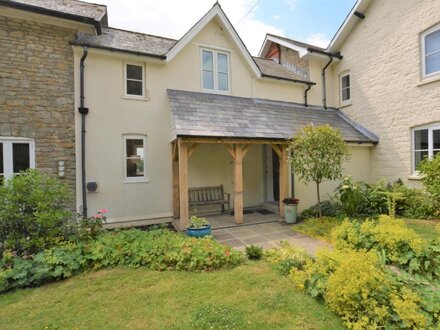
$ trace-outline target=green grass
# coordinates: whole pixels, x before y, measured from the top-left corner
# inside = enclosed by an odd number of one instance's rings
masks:
[[[315,218],[307,219],[303,222],[293,227],[294,231],[309,235],[326,241],[330,241],[331,237],[330,236],[331,230],[339,225],[342,221],[344,220],[340,218],[325,217],[321,218]],[[439,232],[435,230],[436,223],[440,223],[440,221],[431,220],[415,219],[408,219],[404,219],[408,226],[410,228],[417,232],[423,239],[430,240],[439,236]]]
[[[250,329],[343,329],[340,319],[322,305],[300,291],[296,290],[289,278],[278,276],[265,262],[253,262],[231,270],[208,273],[169,272],[159,272],[142,269],[111,269],[79,275],[63,282],[47,285],[39,288],[20,290],[0,296],[0,329],[158,329],[210,329]]]

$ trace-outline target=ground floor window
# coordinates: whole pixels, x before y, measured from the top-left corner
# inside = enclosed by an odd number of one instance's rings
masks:
[[[427,158],[431,158],[435,155],[440,152],[440,123],[435,125],[426,126],[422,127],[413,129],[413,171],[417,171],[417,167],[419,163],[423,160]]]
[[[143,181],[147,179],[146,175],[145,160],[146,136],[140,135],[124,135],[124,176],[125,180],[130,182]]]
[[[3,182],[4,179],[8,179],[14,175],[24,170],[35,167],[35,163],[34,144],[33,140],[26,139],[12,138],[4,138],[0,137],[0,182]]]

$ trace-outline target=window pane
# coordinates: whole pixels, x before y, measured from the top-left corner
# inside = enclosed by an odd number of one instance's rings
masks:
[[[343,89],[350,86],[350,76],[348,75],[341,77],[341,88]]]
[[[218,76],[218,89],[221,91],[228,91],[228,74],[224,73],[219,73]]]
[[[440,149],[440,130],[433,130],[433,149]]]
[[[345,88],[347,89],[343,89],[342,92],[342,101],[346,101],[350,99],[350,88]]]
[[[214,89],[213,81],[214,82],[213,76],[213,72],[207,71],[203,71],[203,88],[206,89]]]
[[[4,144],[0,143],[0,175],[4,173],[4,169],[3,152],[3,145]]]
[[[204,51],[202,53],[202,66],[203,70],[213,71],[213,54],[212,52]]]
[[[126,177],[138,177],[144,175],[144,143],[143,139],[126,139],[126,157],[129,159],[126,159]]]
[[[227,73],[228,73],[228,59],[226,54],[217,54],[218,64],[217,62],[218,68],[218,72]]]
[[[143,177],[144,175],[144,170],[143,166],[144,160],[142,159],[127,159],[126,162],[126,167],[127,171],[126,176],[129,177]]]
[[[127,68],[127,78],[130,79],[143,80],[142,73],[142,66],[130,65],[128,63]]]
[[[419,150],[428,149],[428,129],[424,129],[422,130],[418,130],[414,131],[415,141],[415,147],[414,145],[415,150]]]
[[[436,31],[430,34],[425,37],[425,55],[427,55],[440,50],[440,31]]]
[[[420,162],[426,158],[428,158],[428,151],[416,151],[415,154],[415,168],[417,171],[417,167]]]
[[[30,165],[30,155],[29,144],[27,143],[13,143],[13,173],[19,173],[20,171],[29,169]]]
[[[143,83],[140,81],[135,81],[127,80],[127,94],[130,95],[135,95],[142,96],[143,94]]]
[[[426,59],[426,74],[430,74],[432,73],[439,72],[440,70],[440,52],[427,56]]]
[[[126,142],[126,157],[139,157],[143,158],[143,139],[127,139]]]

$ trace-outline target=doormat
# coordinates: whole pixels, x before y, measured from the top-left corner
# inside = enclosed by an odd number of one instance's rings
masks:
[[[273,214],[275,213],[271,211],[266,209],[256,209],[258,210],[253,210],[256,212],[263,215]]]
[[[254,213],[254,210],[243,210],[243,214],[245,215],[246,214],[250,214]],[[232,216],[234,215],[234,211],[231,211],[230,215]]]

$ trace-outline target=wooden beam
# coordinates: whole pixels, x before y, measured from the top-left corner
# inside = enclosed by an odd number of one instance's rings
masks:
[[[252,144],[248,144],[244,146],[243,149],[243,158],[244,158],[247,152],[248,152],[251,145]]]
[[[189,211],[188,188],[188,145],[180,140],[178,141],[179,147],[179,157],[178,161],[179,177],[179,194],[180,216],[180,230],[185,230],[188,224],[189,216]]]
[[[288,156],[287,151],[289,150],[285,147],[281,147],[280,151],[281,153],[279,160],[280,165],[279,170],[279,182],[280,186],[279,191],[279,201],[280,217],[284,219],[284,205],[283,200],[288,197],[288,189],[289,185],[288,178]]]
[[[172,143],[172,159],[174,160],[178,160],[178,143],[179,142],[175,141],[173,142]]]
[[[188,148],[188,158],[190,158],[193,153],[198,145],[195,143],[193,144],[192,145],[192,146]]]
[[[217,137],[219,138],[213,137],[182,137],[178,139],[180,139],[184,142],[190,143],[194,143],[221,144],[267,144],[285,145],[289,142],[284,139],[264,139],[242,138],[229,138]]]
[[[233,159],[235,159],[235,150],[234,146],[232,146],[229,144],[224,144],[230,154]]]
[[[279,145],[273,145],[272,143],[271,147],[275,152],[278,156],[280,160],[282,156],[282,147],[277,146]]]
[[[238,225],[243,223],[243,150],[241,145],[235,145],[234,169],[234,213],[235,221]]]
[[[180,206],[179,185],[179,170],[178,151],[178,147],[177,142],[174,142],[172,146],[172,167],[173,197],[173,218],[175,219],[179,219],[180,217]]]

